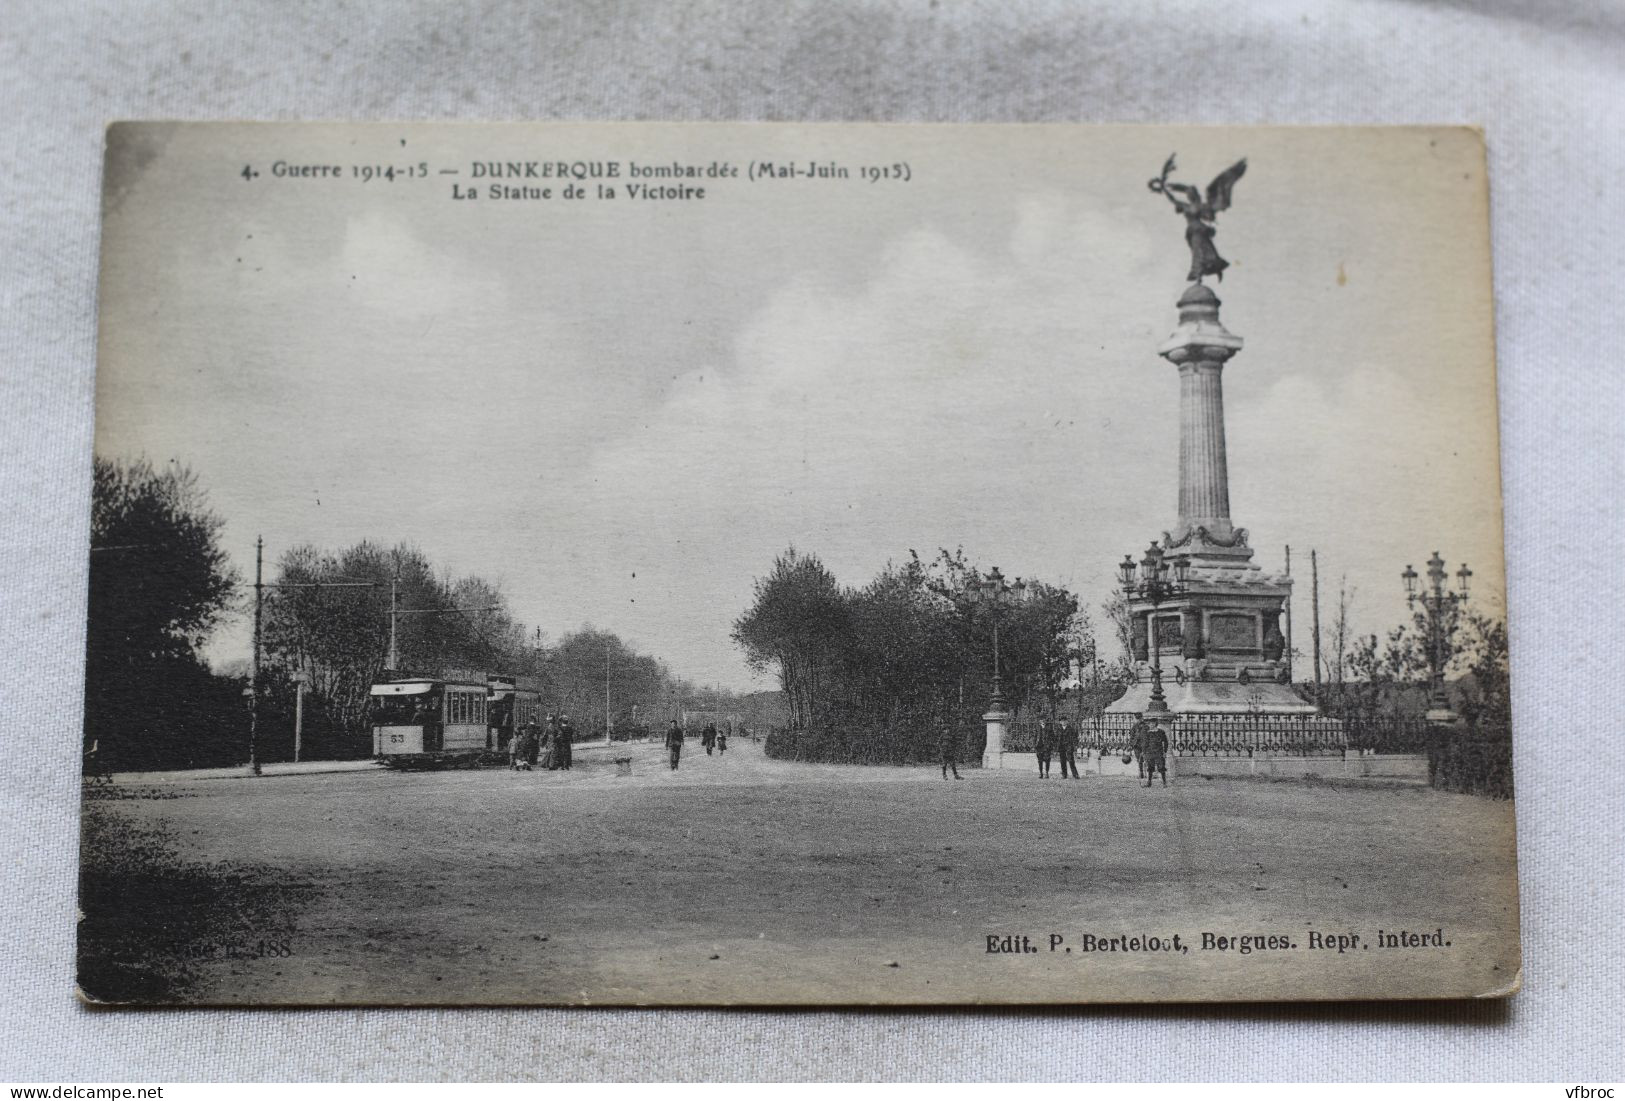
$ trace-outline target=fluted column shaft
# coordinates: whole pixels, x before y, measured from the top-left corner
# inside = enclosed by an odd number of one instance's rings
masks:
[[[1227,331],[1219,320],[1220,301],[1211,289],[1201,284],[1192,284],[1179,299],[1179,323],[1172,335],[1158,348],[1158,353],[1177,367],[1180,375],[1180,412],[1179,529],[1185,533],[1204,527],[1210,537],[1222,541],[1232,535],[1221,375],[1227,362],[1242,348],[1243,339]]]
[[[1223,361],[1188,360],[1179,364],[1181,388],[1180,408],[1181,422],[1178,507],[1181,527],[1204,526],[1213,532],[1229,528],[1230,513],[1222,388]]]

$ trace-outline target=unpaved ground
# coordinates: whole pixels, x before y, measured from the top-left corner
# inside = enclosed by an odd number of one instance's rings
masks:
[[[968,772],[958,784],[929,769],[839,767],[768,761],[754,744],[736,742],[725,756],[708,757],[691,742],[680,772],[667,771],[659,746],[633,746],[634,775],[618,777],[604,749],[579,749],[574,772],[342,773],[156,785],[86,802],[96,850],[85,853],[87,896],[120,916],[84,926],[85,986],[100,997],[213,1002],[695,1003],[1036,1001],[1474,995],[1507,987],[1517,971],[1512,805],[1425,790],[1366,790],[1297,783],[1191,781],[1146,791],[1127,779],[1039,780],[1024,774]],[[1185,951],[1084,953],[1083,935],[1180,937]],[[1245,953],[1201,949],[1202,935],[1278,934],[1295,948]],[[1442,929],[1450,947],[1365,948],[1380,929]],[[1310,931],[1361,935],[1360,949],[1310,951]],[[987,936],[1027,935],[1037,952],[988,953]],[[175,883],[190,885],[179,904],[166,902]]]

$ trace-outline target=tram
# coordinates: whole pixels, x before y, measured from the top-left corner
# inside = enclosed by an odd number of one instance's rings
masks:
[[[527,722],[542,722],[541,684],[537,678],[468,672],[438,678],[406,676],[373,684],[370,691],[373,756],[390,767],[407,768],[506,761],[513,735]]]
[[[431,767],[448,764],[475,764],[487,750],[492,734],[488,725],[490,682],[470,677],[444,679],[411,678],[374,684],[370,690],[374,756],[389,767]]]

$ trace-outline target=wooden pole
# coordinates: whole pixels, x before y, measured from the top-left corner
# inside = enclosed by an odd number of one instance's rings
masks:
[[[397,632],[397,624],[399,612],[398,584],[399,574],[398,564],[391,580],[390,603],[389,642],[388,667],[392,673],[399,670]]]
[[[262,576],[263,548],[263,536],[256,538],[255,594],[250,694],[249,768],[254,776],[262,775],[258,756],[258,725],[262,630],[263,581]]]

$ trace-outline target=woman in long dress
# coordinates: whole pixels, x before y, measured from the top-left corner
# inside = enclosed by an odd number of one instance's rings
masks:
[[[556,716],[549,716],[547,727],[542,739],[541,752],[541,767],[550,770],[555,770],[559,767],[557,745],[559,733],[559,724]]]

